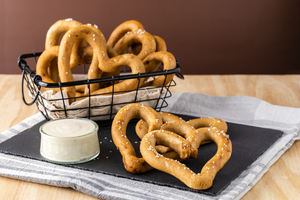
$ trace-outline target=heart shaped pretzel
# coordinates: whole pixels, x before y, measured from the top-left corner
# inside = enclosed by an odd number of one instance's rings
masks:
[[[111,129],[112,137],[114,143],[119,150],[123,158],[124,167],[128,171],[132,173],[142,173],[154,169],[147,164],[143,158],[137,158],[136,153],[132,145],[126,135],[126,129],[128,124],[131,119],[138,118],[142,119],[146,121],[148,125],[148,131],[157,130],[159,129],[162,123],[162,120],[160,116],[155,110],[148,106],[142,104],[136,103],[132,103],[134,104],[129,104],[120,109],[113,120]],[[181,159],[185,159],[189,156],[190,146],[188,142],[183,138],[177,135],[173,134],[174,140],[180,140],[181,146],[184,153],[181,153]],[[178,154],[173,152],[169,152],[163,155],[170,158],[179,159]]]
[[[139,58],[133,55],[128,54],[120,55],[110,59],[107,54],[107,48],[105,39],[103,35],[99,29],[100,34],[95,31],[91,28],[87,26],[82,25],[71,28],[68,32],[62,39],[59,51],[58,63],[61,82],[66,82],[73,81],[73,77],[71,72],[70,63],[70,57],[73,45],[76,40],[81,39],[85,40],[92,46],[93,50],[93,56],[97,57],[99,62],[98,67],[103,71],[108,72],[112,72],[121,66],[125,65],[130,67],[132,69],[132,73],[144,73],[145,71],[144,66]],[[106,90],[100,89],[93,92],[92,94],[98,94],[102,93],[116,91],[114,92],[136,89],[138,86],[138,79],[130,79],[117,84],[113,87],[106,88]],[[75,92],[75,87],[67,87],[66,91],[71,101],[74,96]]]
[[[164,156],[158,153],[154,147],[161,136],[155,132],[149,132],[144,136],[140,145],[140,150],[143,157],[148,164],[154,168],[167,173],[181,180],[185,184],[189,187],[196,190],[204,190],[210,188],[217,173],[226,163],[229,159],[231,155],[232,149],[231,142],[226,134],[221,134],[218,129],[206,128],[201,128],[194,132],[194,136],[197,142],[197,145],[204,141],[209,140],[213,141],[218,145],[218,149],[216,154],[202,167],[201,173],[197,174],[192,171],[185,165],[176,160],[164,157]]]

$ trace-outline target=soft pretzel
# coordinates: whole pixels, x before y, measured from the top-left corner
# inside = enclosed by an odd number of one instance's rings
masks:
[[[221,133],[226,133],[228,129],[227,124],[224,120],[217,118],[211,118],[213,117],[205,118],[198,118],[190,120],[187,122],[181,118],[175,115],[169,113],[163,112],[158,112],[161,116],[163,123],[160,129],[162,130],[166,130],[174,132],[182,136],[187,139],[190,143],[193,143],[195,138],[194,139],[193,132],[197,129],[206,127],[214,129],[218,129],[223,132]],[[139,120],[135,128],[137,135],[142,139],[147,133],[147,127],[148,129],[147,123],[142,120]],[[193,158],[197,158],[198,152],[198,147],[192,146],[191,147],[191,155],[189,155]],[[170,148],[163,146],[158,146],[160,147],[156,148],[159,153],[170,151]],[[202,141],[201,145],[209,142],[211,141]]]
[[[142,48],[138,54],[137,55],[141,60],[145,59],[148,55],[156,51],[156,44],[153,36],[149,33],[144,30],[140,29],[138,30],[133,30],[125,34],[125,36],[120,39],[115,45],[114,48],[119,55],[122,54],[126,53],[127,50],[135,43],[140,43],[142,44]]]
[[[180,131],[178,128],[177,130],[173,129],[174,130],[169,129],[170,131],[175,132],[182,136],[186,138],[189,133],[195,131],[196,129],[191,126],[186,124],[186,121],[179,117],[170,113],[164,112],[159,112],[158,114],[161,116],[163,124],[162,125],[160,128],[161,130],[164,123],[169,123],[173,125],[171,126],[179,126],[181,127]],[[148,132],[148,127],[147,123],[143,120],[142,119],[138,121],[135,127],[135,130],[140,139],[142,139]]]
[[[149,72],[156,71],[157,69],[158,68],[154,69],[153,66],[159,67],[158,62],[162,62],[164,66],[164,70],[170,70],[176,68],[176,60],[174,56],[171,53],[163,51],[159,51],[161,52],[156,52],[152,53],[143,60],[143,62],[145,66],[146,71]],[[164,85],[165,86],[169,84],[173,78],[174,76],[174,74],[170,74],[168,75],[162,75],[157,77],[153,80],[148,82],[145,82],[143,86],[152,86],[159,87]]]
[[[167,47],[166,43],[163,38],[160,37],[156,35],[153,35],[153,36],[155,40],[156,45],[156,49],[155,52],[162,51],[167,51]],[[134,43],[130,48],[131,52],[136,55],[138,55],[140,52],[142,48],[142,44],[138,43]],[[159,64],[161,64],[160,62]]]
[[[55,83],[58,81],[53,80],[49,73],[48,72],[48,67],[50,63],[53,59],[58,57],[59,51],[59,46],[53,46],[51,47],[50,47],[41,54],[37,62],[36,73],[41,76],[43,81],[49,83]]]
[[[133,73],[144,73],[145,71],[144,67],[140,59],[133,55],[124,54],[110,59],[107,54],[107,48],[105,39],[103,34],[97,34],[94,30],[87,26],[76,26],[69,30],[68,33],[63,36],[60,47],[58,61],[59,71],[61,82],[66,82],[73,81],[73,79],[70,67],[70,57],[72,49],[72,46],[75,40],[82,39],[86,40],[93,48],[93,56],[97,56],[99,63],[98,67],[103,71],[107,72],[111,72],[115,71],[119,67],[125,65],[131,67]],[[134,79],[129,80],[116,84],[113,89],[112,86],[104,91],[106,92],[112,92],[112,90],[117,91],[121,91],[133,89],[138,86],[138,80]],[[71,103],[75,93],[75,87],[67,87],[66,90]],[[100,89],[92,93],[97,94],[104,92]]]
[[[74,27],[79,26],[82,24],[81,23],[75,20],[69,18],[64,20],[59,20],[52,25],[47,32],[46,36],[45,45],[45,49],[51,48],[51,47],[59,45],[59,40],[61,36],[71,28]],[[77,66],[79,61],[78,52],[79,46],[86,46],[86,45],[85,41],[76,41],[73,47],[73,49],[70,61],[70,67],[73,68]],[[59,80],[58,69],[57,62],[57,58],[55,57],[50,63],[48,71],[51,78],[54,82],[58,82]]]
[[[210,188],[217,173],[226,163],[229,159],[231,155],[232,149],[231,142],[226,134],[220,134],[219,129],[202,128],[197,130],[198,132],[195,131],[194,138],[195,136],[197,142],[200,146],[201,141],[210,140],[214,142],[218,145],[218,149],[216,154],[202,167],[201,173],[197,174],[192,171],[185,165],[173,159],[167,158],[162,155],[158,153],[154,147],[161,136],[156,133],[158,132],[150,132],[144,136],[140,145],[140,150],[142,155],[146,162],[154,168],[159,170],[170,174],[175,177],[179,179],[185,184],[189,187],[196,190],[204,190]]]
[[[97,62],[98,64],[94,64],[93,66],[90,66],[88,73],[88,77],[89,79],[93,79],[103,77],[119,76],[120,74],[120,69],[119,67],[117,68],[112,72],[104,72],[98,68],[99,61],[95,60],[91,62]],[[85,47],[81,53],[80,51],[81,55],[80,57],[82,60],[82,62],[89,62],[91,58],[95,59],[97,58],[93,58],[93,51],[91,46],[87,46],[89,47]],[[91,93],[105,86],[103,83],[101,84],[92,84],[89,91],[87,87],[86,86],[84,94],[86,95],[90,92]],[[107,54],[109,58],[112,58],[118,56],[118,54],[112,47],[108,46],[107,47]],[[87,26],[95,31],[97,34],[102,35],[102,33],[99,29],[94,26],[89,25],[85,25],[83,26]],[[96,72],[99,71],[99,74],[95,73],[93,72]],[[117,83],[117,82],[118,81],[114,82]]]
[[[128,32],[132,31],[133,30],[140,30],[138,29],[144,30],[144,29],[143,25],[139,22],[135,20],[129,20],[124,22],[114,29],[114,30],[111,34],[107,42],[107,45],[111,47],[114,47],[117,42]]]
[[[41,54],[37,62],[36,73],[41,76],[43,81],[49,83],[57,83],[56,81],[52,79],[51,75],[49,73],[47,66],[55,59],[57,59],[59,52],[59,46],[54,46],[50,47]],[[46,90],[49,89],[53,90],[56,92],[60,91],[60,89],[58,88],[45,88]],[[77,91],[75,96],[77,97],[82,96]]]
[[[126,129],[128,124],[131,119],[136,118],[140,118],[146,121],[148,125],[148,131],[157,130],[159,129],[162,123],[162,120],[160,116],[155,110],[148,106],[142,104],[136,103],[132,103],[134,104],[129,104],[120,109],[113,120],[111,129],[112,137],[114,143],[119,150],[123,158],[124,167],[128,171],[132,173],[142,173],[154,169],[147,164],[143,158],[137,158],[136,153],[132,145],[128,139],[126,135]],[[185,153],[181,152],[181,159],[186,159],[189,155],[190,150],[189,143],[185,139],[181,138],[175,140],[179,140],[183,141],[182,148],[186,149]],[[178,154],[174,152],[169,152],[163,155],[167,156],[166,157],[179,159]]]
[[[175,115],[169,113],[163,112],[159,112],[159,113],[162,119],[163,123],[160,129],[169,131],[174,132],[180,135],[185,138],[187,138],[189,134],[196,130],[195,128],[194,128],[190,125],[186,123],[186,121],[179,117]],[[148,126],[146,122],[142,120],[139,120],[135,127],[136,132],[140,139],[141,139],[148,133],[147,128],[148,130]],[[156,145],[156,150],[160,153],[162,153],[171,151],[173,150],[169,147],[160,145]]]
[[[198,118],[187,121],[187,125],[188,124],[192,126],[197,129],[203,127],[215,127],[221,130],[225,133],[227,132],[228,128],[227,123],[223,120],[218,118],[208,117],[206,118]]]
[[[57,65],[57,59],[59,52],[59,46],[52,46],[45,50],[40,56],[38,60],[36,69],[36,73],[41,76],[43,81],[49,83],[55,83],[59,82],[55,79],[52,78],[58,76],[58,71],[53,75],[50,74],[55,68],[53,64]],[[90,65],[91,70],[89,70],[88,77],[90,79],[96,78],[100,78],[101,74],[103,74],[102,77],[109,76],[117,76],[120,72],[117,70],[111,73],[102,73],[102,72],[98,67],[98,60],[96,60]],[[87,91],[84,94],[88,94],[87,90],[85,85],[78,85],[80,86],[76,86],[76,91],[81,92]],[[99,84],[91,84],[90,91],[92,92],[99,89]],[[109,55],[116,55],[115,51],[112,48],[109,54],[108,52]],[[60,91],[59,90],[59,88],[50,88],[56,92]],[[50,64],[50,62],[52,67],[52,71],[49,71],[48,67]],[[78,92],[76,96],[80,96]],[[97,58],[96,56],[95,59]]]

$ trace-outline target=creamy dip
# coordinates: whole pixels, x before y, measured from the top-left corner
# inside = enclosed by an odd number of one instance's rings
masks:
[[[62,119],[51,121],[46,123],[40,127],[41,139],[40,154],[46,159],[54,162],[63,163],[79,163],[86,162],[98,156],[100,152],[100,148],[98,138],[98,125],[94,122],[90,120],[86,119],[76,118],[68,118],[66,119]]]

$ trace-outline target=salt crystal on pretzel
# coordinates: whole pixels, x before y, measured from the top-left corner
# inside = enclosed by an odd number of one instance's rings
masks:
[[[157,169],[164,172],[168,173],[181,180],[185,184],[189,187],[196,190],[204,190],[210,188],[217,173],[227,162],[231,155],[232,149],[231,142],[228,137],[221,135],[216,135],[216,130],[212,129],[208,132],[208,128],[201,128],[201,133],[194,134],[199,140],[199,144],[203,141],[210,140],[214,142],[218,145],[218,149],[216,154],[204,165],[200,173],[196,174],[191,170],[183,164],[175,160],[171,159],[167,159],[163,156],[157,157],[158,152],[154,149],[148,150],[150,146],[155,146],[159,138],[162,137],[155,132],[150,132],[145,135],[142,140],[140,147],[141,154],[148,164]],[[152,137],[154,133],[156,137]],[[173,147],[175,150],[177,148]],[[225,147],[224,142],[226,145]]]

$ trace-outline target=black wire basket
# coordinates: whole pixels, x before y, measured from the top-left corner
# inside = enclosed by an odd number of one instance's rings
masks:
[[[118,82],[130,79],[137,79],[139,83],[142,78],[153,78],[164,75],[166,81],[167,75],[173,74],[182,79],[184,78],[180,71],[180,67],[177,60],[176,61],[177,65],[175,69],[169,70],[165,70],[161,67],[159,71],[155,72],[146,73],[132,74],[128,71],[126,66],[123,67],[122,72],[120,76],[116,76],[94,79],[89,79],[87,78],[70,82],[47,83],[42,80],[41,76],[35,74],[35,70],[31,70],[26,61],[30,61],[36,64],[41,52],[38,53],[24,54],[18,58],[18,65],[22,71],[22,75],[21,90],[23,102],[27,105],[31,105],[36,104],[38,109],[44,116],[48,120],[71,117],[79,117],[92,119],[98,121],[111,121],[120,108],[127,104],[134,103],[141,103],[149,105],[158,112],[163,108],[168,106],[166,99],[172,96],[171,92],[169,88],[176,86],[176,82],[173,80],[166,85],[158,87],[137,87],[136,89],[128,91],[114,91],[114,85]],[[112,87],[112,92],[103,94],[92,95],[89,90],[88,95],[85,96],[84,103],[74,106],[68,104],[70,98],[65,97],[63,88],[73,86],[81,86],[83,85],[89,89],[90,85],[95,83],[109,83]],[[48,89],[47,92],[54,88],[60,88],[58,93],[50,98],[46,95],[44,89]],[[25,99],[24,90],[24,79],[32,100],[29,102]],[[82,64],[82,66],[84,73],[87,66]],[[73,97],[76,102],[79,97]]]

